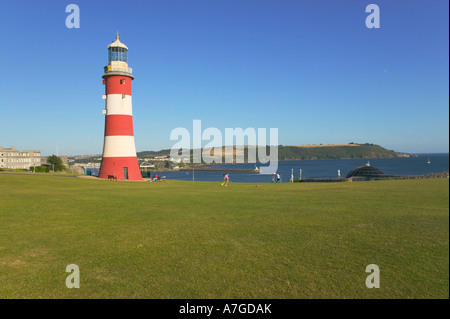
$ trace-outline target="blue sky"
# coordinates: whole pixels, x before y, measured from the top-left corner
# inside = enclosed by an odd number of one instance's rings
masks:
[[[107,47],[115,38],[116,31],[120,31],[120,40],[129,47],[129,66],[133,68],[133,104],[134,126],[137,151],[167,149],[176,143],[168,138],[175,127],[184,127],[192,131],[192,120],[202,120],[202,128],[215,127],[224,132],[227,127],[278,128],[279,143],[284,145],[368,142],[399,151],[418,153],[449,151],[449,1],[362,1],[238,0],[66,1],[23,1],[1,0],[0,5],[0,146],[41,150],[44,155],[56,153],[57,147],[59,155],[82,154],[98,154],[102,153],[104,125],[102,73],[107,61]],[[72,2],[80,7],[80,29],[68,29],[65,24],[67,14],[64,9]],[[365,7],[371,3],[379,5],[381,28],[367,29]]]

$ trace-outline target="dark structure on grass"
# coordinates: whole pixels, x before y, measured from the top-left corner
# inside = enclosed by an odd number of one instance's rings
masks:
[[[373,180],[385,177],[388,177],[384,172],[377,168],[373,167],[368,163],[363,166],[358,167],[354,169],[347,174],[346,178],[350,178],[353,180]]]

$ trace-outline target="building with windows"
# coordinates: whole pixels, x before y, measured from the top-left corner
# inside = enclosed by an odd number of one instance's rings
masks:
[[[6,148],[0,147],[0,168],[17,169],[28,169],[32,166],[37,166],[41,165],[41,152],[36,150],[28,150],[24,151],[20,150],[16,150],[14,146],[10,148]]]

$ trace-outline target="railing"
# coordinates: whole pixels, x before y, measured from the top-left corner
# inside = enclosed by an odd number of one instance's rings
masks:
[[[109,65],[104,67],[104,71],[105,73],[112,72],[123,72],[127,73],[132,74],[132,68],[128,67],[112,65]]]

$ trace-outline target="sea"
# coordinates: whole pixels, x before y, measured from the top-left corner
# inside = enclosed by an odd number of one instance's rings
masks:
[[[302,178],[337,178],[340,170],[340,176],[345,178],[348,173],[355,168],[364,165],[368,163],[372,166],[381,170],[386,174],[393,175],[419,175],[449,171],[449,153],[434,153],[432,154],[417,154],[418,157],[373,159],[350,159],[328,160],[308,160],[286,161],[279,161],[277,173],[281,175],[281,182],[289,182],[292,174],[296,180],[302,175]],[[255,164],[216,164],[211,167],[220,171],[202,171],[198,170],[182,171],[168,171],[154,172],[163,179],[170,180],[201,181],[223,181],[223,173],[228,173],[231,182],[248,183],[259,183],[272,182],[272,175],[261,174],[257,172],[226,171],[236,169],[255,169]]]

